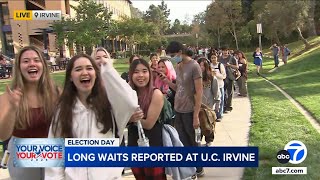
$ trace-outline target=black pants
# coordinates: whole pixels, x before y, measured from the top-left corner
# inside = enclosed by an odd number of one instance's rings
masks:
[[[188,113],[184,113],[174,112],[176,113],[175,120],[175,127],[179,135],[179,137],[184,146],[199,146],[195,141],[195,131],[193,127],[193,112]],[[203,167],[196,167],[198,172],[202,171]]]
[[[225,105],[225,110],[232,110],[232,102],[234,91],[234,81],[231,80],[227,78],[224,81],[225,97],[225,102],[224,107]]]

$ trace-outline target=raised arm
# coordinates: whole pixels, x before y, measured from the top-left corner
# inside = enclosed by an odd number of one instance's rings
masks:
[[[6,90],[6,92],[2,95],[0,97],[0,107],[2,107],[2,109],[0,115],[0,140],[4,141],[5,140],[9,139],[12,134],[14,127],[16,118],[16,114],[22,97],[22,93],[20,89],[11,90],[7,85]]]

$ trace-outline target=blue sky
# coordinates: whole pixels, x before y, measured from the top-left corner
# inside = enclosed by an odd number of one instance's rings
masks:
[[[171,21],[171,23],[173,23],[175,19],[179,19],[182,22],[187,19],[190,24],[192,22],[193,16],[197,14],[206,10],[207,5],[208,5],[213,1],[211,0],[205,0],[191,1],[187,1],[179,0],[181,1],[173,0],[167,0],[163,1],[167,4],[168,9],[170,9],[170,14],[169,18]],[[140,0],[132,0],[132,5],[142,11],[146,11],[149,7],[152,4],[156,5],[160,5],[161,4],[161,0],[144,0],[146,1]]]

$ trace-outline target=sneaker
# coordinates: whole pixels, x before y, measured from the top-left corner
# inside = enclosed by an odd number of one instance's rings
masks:
[[[202,168],[203,169],[199,172],[196,172],[197,176],[197,177],[201,177],[205,175],[204,169]]]
[[[206,147],[211,147],[212,146],[212,142],[208,142],[207,144],[206,142]]]
[[[197,180],[197,175],[194,175],[190,178],[193,180]]]
[[[220,118],[216,119],[216,122],[221,122],[221,120],[223,119]]]

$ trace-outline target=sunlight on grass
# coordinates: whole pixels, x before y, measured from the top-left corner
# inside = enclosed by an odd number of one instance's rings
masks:
[[[250,130],[250,146],[259,146],[259,168],[246,168],[243,179],[263,179],[261,180],[278,179],[292,180],[299,179],[319,179],[318,169],[320,168],[320,164],[318,162],[318,157],[320,154],[320,146],[317,145],[320,138],[319,134],[296,108],[294,105],[272,86],[264,80],[253,73],[249,73],[248,87],[251,101],[252,113],[252,126]],[[290,140],[300,140],[308,147],[308,158],[302,163],[299,166],[308,168],[308,175],[290,176],[279,176],[271,175],[271,171],[272,167],[276,167],[295,166],[291,164],[281,164],[277,161],[276,156],[277,152],[283,148]],[[254,69],[254,66],[249,67]]]
[[[319,104],[320,94],[320,80],[319,76],[320,68],[319,63],[320,51],[320,47],[317,48],[308,54],[304,54],[290,61],[289,61],[288,65],[280,67],[277,71],[269,74],[268,78],[285,90],[289,94],[311,112],[316,118],[320,123],[320,108]]]

